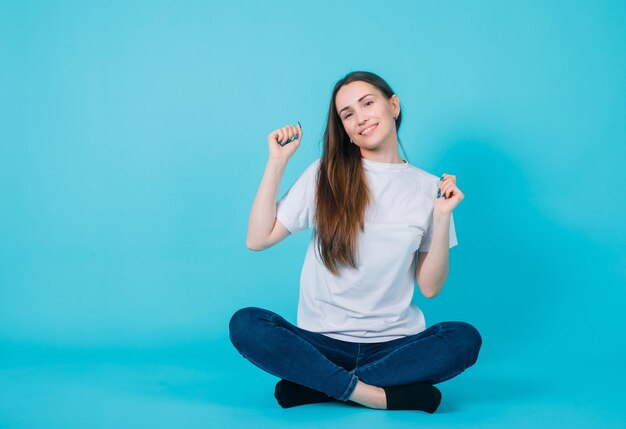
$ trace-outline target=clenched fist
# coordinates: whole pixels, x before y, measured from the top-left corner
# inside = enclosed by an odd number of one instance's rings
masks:
[[[443,214],[448,214],[452,212],[460,202],[464,199],[464,195],[456,185],[456,176],[444,173],[439,183],[437,196],[434,201],[434,208],[435,212]]]
[[[286,161],[295,153],[302,139],[303,133],[299,121],[297,125],[287,125],[273,131],[268,135],[268,139],[270,158],[279,159]]]

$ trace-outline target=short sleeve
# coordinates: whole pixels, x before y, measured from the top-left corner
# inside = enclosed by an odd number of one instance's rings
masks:
[[[432,239],[433,219],[431,215],[431,220],[425,235],[422,239],[418,252],[424,252],[429,251]],[[450,218],[449,241],[449,249],[457,245],[458,245],[455,229],[454,222],[454,218],[452,212]]]
[[[276,218],[293,234],[314,227],[315,212],[314,206],[317,176],[320,160],[318,159],[310,165],[306,169],[282,197],[277,201],[277,207]]]

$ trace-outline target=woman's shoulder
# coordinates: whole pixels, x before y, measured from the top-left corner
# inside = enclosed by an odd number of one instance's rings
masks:
[[[313,182],[316,177],[317,177],[317,173],[319,169],[320,161],[322,161],[318,158],[311,162],[309,162],[299,175],[298,181]]]
[[[308,164],[303,173],[303,175],[314,175],[318,172],[319,166],[321,162],[321,158],[318,158]]]
[[[407,170],[416,178],[422,181],[430,182],[434,182],[436,183],[439,179],[439,177],[416,166],[411,164],[410,163]]]

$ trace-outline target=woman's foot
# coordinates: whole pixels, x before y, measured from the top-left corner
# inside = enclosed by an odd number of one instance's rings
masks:
[[[387,405],[385,392],[383,388],[367,384],[359,380],[352,394],[348,399],[349,400],[370,408],[379,409],[386,409]]]
[[[282,379],[276,384],[274,395],[281,407],[286,408],[307,404],[332,401],[335,399],[324,393],[296,383]]]
[[[384,389],[387,399],[387,409],[392,410],[418,410],[430,413],[434,413],[440,404],[442,396],[440,390],[426,382],[418,382],[410,384],[386,387]]]
[[[364,383],[359,380],[349,400],[373,409],[404,410],[418,410],[430,413],[434,413],[440,404],[441,400],[441,393],[437,388],[430,384],[425,382],[421,382],[397,386],[386,387],[382,388]]]

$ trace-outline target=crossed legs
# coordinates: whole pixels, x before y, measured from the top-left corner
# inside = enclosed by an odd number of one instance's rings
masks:
[[[475,363],[482,343],[480,335],[474,327],[464,322],[440,322],[417,334],[384,343],[361,344],[366,351],[359,361],[359,366],[349,371],[350,357],[354,355],[356,345],[340,341],[296,327],[274,312],[254,307],[249,307],[237,311],[230,320],[230,339],[237,350],[255,365],[271,374],[300,386],[314,390],[341,401],[352,401],[371,408],[384,409],[388,407],[387,400],[392,387],[418,383],[436,384],[454,377]]]

